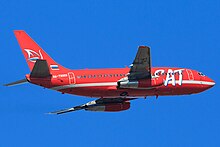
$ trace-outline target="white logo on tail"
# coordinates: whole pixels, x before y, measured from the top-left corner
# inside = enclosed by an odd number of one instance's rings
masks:
[[[38,53],[30,49],[23,49],[27,52],[28,56],[28,60],[32,62],[36,62],[37,59],[43,59],[43,57],[39,49]]]

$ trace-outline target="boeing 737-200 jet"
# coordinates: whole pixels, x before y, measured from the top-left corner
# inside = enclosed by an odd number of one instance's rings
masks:
[[[214,86],[215,82],[204,74],[195,70],[184,68],[162,67],[151,67],[151,63],[150,48],[146,46],[139,46],[136,56],[130,67],[123,68],[99,69],[89,69],[71,70],[64,67],[57,63],[36,43],[22,30],[14,31],[16,37],[30,70],[30,74],[26,74],[26,78],[9,84],[5,84],[5,86],[10,86],[27,82],[41,86],[50,89],[58,91],[64,94],[65,93],[89,97],[94,97],[98,99],[85,104],[62,110],[51,112],[51,114],[60,114],[78,110],[101,111],[110,112],[114,112],[126,110],[130,108],[130,101],[139,98],[144,98],[151,96],[183,95],[187,95],[202,92]]]

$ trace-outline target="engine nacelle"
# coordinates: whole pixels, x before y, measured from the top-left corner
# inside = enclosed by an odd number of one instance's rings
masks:
[[[118,84],[118,88],[138,88],[139,82],[137,81],[131,81],[128,80],[124,81],[119,81]]]
[[[85,109],[85,110],[92,111],[96,111],[111,112],[115,112],[122,111],[126,110],[130,108],[130,103],[128,100],[127,102],[117,103],[111,103],[100,105],[93,105],[89,106],[86,108]]]
[[[118,88],[148,88],[155,87],[163,85],[164,81],[162,77],[156,77],[158,78],[146,79],[135,81],[124,80],[122,81],[118,81]]]

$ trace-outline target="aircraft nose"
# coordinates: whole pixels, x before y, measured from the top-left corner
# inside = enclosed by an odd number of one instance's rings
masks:
[[[215,81],[208,77],[204,77],[204,82],[202,83],[204,87],[206,87],[208,89],[214,86],[215,85]]]
[[[210,83],[210,85],[212,88],[215,84],[215,81],[210,78],[208,78]]]

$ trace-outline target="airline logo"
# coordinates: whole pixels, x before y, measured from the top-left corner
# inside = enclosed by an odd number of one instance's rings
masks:
[[[39,49],[38,53],[30,49],[23,49],[27,52],[28,56],[28,60],[31,62],[36,62],[37,59],[43,59],[43,57],[40,50]]]
[[[166,78],[164,82],[165,87],[166,86],[170,83],[174,86],[176,85],[177,82],[180,86],[182,85],[183,77],[183,73],[184,69],[180,69],[176,70],[173,71],[172,69],[168,69],[167,73],[166,74]],[[162,75],[166,72],[165,71],[164,69],[158,69],[160,70],[156,70],[154,74],[156,78],[157,77],[160,77],[161,73]],[[179,77],[178,81],[176,78],[175,80],[175,74],[178,73]]]
[[[50,68],[53,70],[59,70],[59,66],[57,65],[50,65]]]

